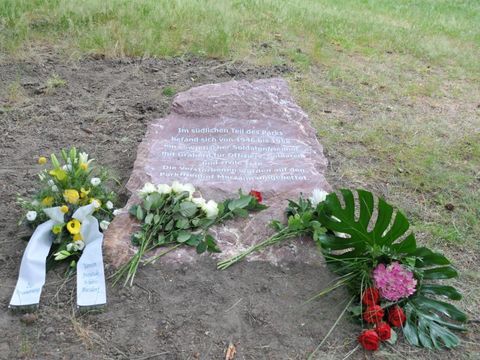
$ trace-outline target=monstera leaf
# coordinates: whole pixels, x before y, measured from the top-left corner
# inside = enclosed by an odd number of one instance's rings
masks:
[[[357,196],[350,190],[344,189],[339,191],[343,199],[343,205],[337,193],[331,193],[320,206],[319,221],[330,232],[321,235],[315,240],[319,242],[327,262],[335,273],[342,275],[357,272],[358,276],[352,278],[353,289],[357,293],[361,293],[362,277],[380,262],[399,261],[410,267],[418,281],[417,290],[415,294],[402,302],[407,316],[407,321],[403,329],[405,337],[412,345],[430,348],[455,347],[459,342],[459,338],[449,330],[465,330],[461,324],[467,320],[466,315],[454,306],[438,299],[440,297],[451,300],[460,300],[461,296],[456,289],[451,286],[432,284],[428,281],[455,278],[458,274],[446,257],[425,247],[417,247],[414,233],[408,233],[409,223],[405,216],[382,199],[379,198],[376,204],[373,194],[364,190],[356,190]]]
[[[379,197],[376,209],[373,193],[363,190],[357,190],[358,200],[356,200],[352,191],[347,189],[340,190],[345,206],[342,205],[337,194],[333,192],[327,196],[319,215],[319,219],[323,226],[337,235],[323,236],[319,240],[324,249],[345,251],[342,255],[332,257],[339,260],[348,258],[366,256],[371,257],[372,253],[376,257],[382,255],[386,255],[390,257],[413,253],[416,249],[416,241],[412,232],[403,238],[409,228],[409,223],[405,216],[399,211],[395,212],[393,207]],[[357,220],[355,213],[357,207],[359,212]]]

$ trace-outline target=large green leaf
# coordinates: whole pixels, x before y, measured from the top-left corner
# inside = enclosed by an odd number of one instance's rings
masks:
[[[453,267],[449,266],[442,266],[444,267],[440,267],[430,268],[423,271],[423,278],[426,279],[431,280],[444,279],[448,279],[453,278],[458,276],[458,273]]]
[[[445,285],[431,284],[423,284],[419,290],[420,293],[426,295],[434,295],[443,296],[448,298],[452,300],[459,300],[463,297],[461,295],[454,287]]]
[[[423,346],[431,349],[452,348],[457,346],[460,341],[458,337],[448,329],[449,327],[458,330],[463,330],[463,327],[455,324],[446,322],[440,317],[433,313],[428,314],[431,309],[422,310],[412,303],[405,304],[407,320],[403,328],[403,332],[406,339],[409,343],[415,346]]]
[[[463,322],[467,320],[466,314],[454,306],[448,303],[439,300],[431,299],[421,295],[416,295],[410,302],[419,310],[426,312],[434,312],[439,313],[448,317],[456,321]]]
[[[399,211],[395,212],[393,207],[382,199],[378,199],[378,203],[376,208],[373,194],[364,190],[357,190],[358,199],[356,199],[352,191],[347,189],[341,189],[344,205],[343,207],[337,193],[332,193],[327,196],[324,205],[319,214],[319,220],[327,229],[337,233],[347,234],[348,238],[337,237],[333,240],[324,236],[322,245],[326,248],[333,250],[353,249],[353,254],[360,254],[366,250],[369,251],[373,248],[387,247],[395,253],[410,253],[416,249],[416,242],[413,234],[407,235],[403,241],[399,241],[407,232],[409,228],[408,219]],[[355,211],[358,207],[359,215],[356,220]],[[375,211],[377,215],[374,217]]]

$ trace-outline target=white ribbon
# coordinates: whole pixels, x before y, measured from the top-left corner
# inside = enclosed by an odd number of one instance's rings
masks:
[[[53,239],[53,235],[51,231],[52,227],[55,223],[55,220],[50,220],[38,226],[32,236],[25,250],[20,267],[19,277],[13,294],[10,303],[10,307],[15,306],[22,306],[35,305],[39,303],[42,288],[45,282],[46,266],[46,261]]]
[[[102,305],[106,303],[106,293],[102,249],[103,235],[99,230],[98,221],[92,214],[95,209],[93,203],[78,209],[72,216],[82,222],[81,234],[86,245],[77,265],[77,306],[91,306]],[[25,250],[22,260],[18,280],[10,302],[10,307],[21,306],[38,305],[42,289],[45,282],[46,272],[46,260],[53,241],[52,226],[64,223],[64,216],[59,207],[43,209],[50,218],[47,222],[40,224],[34,232]]]
[[[77,306],[96,306],[106,304],[106,292],[102,251],[103,234],[99,230],[98,220],[92,214],[95,209],[93,204],[86,206],[78,209],[72,216],[77,219],[82,223],[81,230],[81,234],[85,244],[82,255],[77,264]]]

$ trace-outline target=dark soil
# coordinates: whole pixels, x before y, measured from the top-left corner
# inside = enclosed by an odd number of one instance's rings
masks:
[[[56,268],[48,273],[39,309],[27,316],[9,311],[8,305],[17,277],[22,254],[26,244],[22,239],[30,234],[26,228],[16,226],[21,215],[15,196],[32,194],[36,189],[37,157],[74,145],[88,152],[102,164],[110,169],[123,186],[126,182],[132,169],[137,147],[150,120],[167,114],[174,93],[202,84],[237,79],[252,79],[281,76],[291,71],[287,66],[261,68],[243,64],[191,58],[163,60],[119,60],[87,59],[73,63],[47,55],[42,61],[13,63],[0,65],[0,220],[0,359],[224,359],[226,349],[231,342],[237,347],[236,359],[305,359],[326,334],[344,308],[348,295],[341,290],[302,306],[306,300],[328,285],[333,278],[319,257],[317,265],[293,263],[277,267],[263,262],[243,262],[223,272],[215,271],[215,260],[204,254],[197,263],[173,267],[159,262],[140,271],[132,288],[112,287],[108,280],[108,306],[100,313],[78,313],[75,306],[75,280],[64,278],[65,268]],[[320,359],[340,359],[357,346],[356,336],[360,328],[342,319],[319,354]],[[386,353],[389,359],[398,354],[398,358],[448,358],[450,353],[434,353],[403,348]],[[66,82],[62,87],[47,86],[55,74]],[[364,353],[358,349],[351,358],[364,358]],[[125,202],[127,195],[122,185],[120,200]],[[377,353],[375,358],[382,358],[385,354]]]

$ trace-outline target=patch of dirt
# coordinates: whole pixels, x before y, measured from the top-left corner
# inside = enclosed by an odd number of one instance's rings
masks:
[[[169,267],[160,262],[141,271],[133,288],[112,288],[108,282],[108,304],[104,312],[79,314],[75,310],[75,280],[64,281],[64,268],[54,269],[48,273],[40,307],[35,316],[23,317],[8,310],[7,306],[16,281],[21,257],[26,244],[20,237],[29,235],[28,230],[16,226],[21,211],[15,203],[16,194],[27,195],[33,193],[36,185],[37,157],[74,145],[88,152],[103,165],[111,169],[122,185],[129,179],[137,149],[149,120],[167,115],[173,93],[201,84],[238,79],[251,79],[280,76],[290,71],[289,67],[262,68],[239,64],[196,59],[146,60],[87,60],[67,63],[50,56],[40,62],[5,64],[0,66],[0,124],[2,131],[0,161],[0,218],[0,275],[3,280],[0,289],[0,333],[0,358],[71,359],[221,359],[230,342],[236,345],[238,359],[303,359],[321,340],[342,310],[345,294],[340,291],[327,297],[323,301],[301,306],[303,302],[324,287],[333,278],[320,261],[316,265],[292,264],[277,267],[261,262],[243,263],[223,272],[215,271],[215,262],[207,255],[193,265]],[[345,323],[334,332],[333,338],[351,326]],[[125,200],[127,194],[122,186],[121,199]]]

